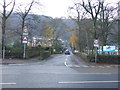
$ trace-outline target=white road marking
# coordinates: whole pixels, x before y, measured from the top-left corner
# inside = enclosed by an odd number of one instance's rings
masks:
[[[72,67],[81,67],[78,65],[72,65]]]
[[[89,66],[93,68],[96,66]]]
[[[112,66],[107,66],[105,67],[110,68]]]
[[[17,83],[0,83],[2,85],[8,85],[15,84]]]
[[[57,82],[60,84],[74,84],[87,83],[116,83],[120,82],[120,81],[70,81],[66,82]]]
[[[73,65],[66,65],[69,67],[73,67]]]
[[[64,63],[66,67],[68,67],[67,62],[69,56],[68,55]]]
[[[81,67],[90,67],[85,65],[83,66]]]
[[[98,74],[113,74],[111,73],[79,73],[82,74],[90,74],[88,75],[93,74],[95,75],[96,74],[100,75]]]
[[[109,65],[112,66],[119,67],[120,65]]]
[[[97,66],[100,68],[104,68],[104,66]]]
[[[112,66],[93,66],[81,65],[83,66],[75,65],[68,65],[66,66],[72,67],[76,67],[81,68],[79,67],[83,68],[81,67],[85,68],[89,68],[87,67],[92,68],[110,68]]]
[[[64,63],[66,67],[79,67],[77,68],[81,67],[88,68],[86,67],[95,68],[96,67],[101,68],[105,68],[105,67],[109,68],[113,66],[120,66],[120,65],[116,65],[104,66],[93,66],[81,65],[83,66],[77,65],[68,65],[67,63],[69,55],[68,57],[68,54]]]

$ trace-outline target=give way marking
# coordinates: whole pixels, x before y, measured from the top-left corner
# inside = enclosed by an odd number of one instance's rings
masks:
[[[15,84],[17,83],[0,83],[2,85],[10,85]]]
[[[70,81],[66,82],[57,82],[60,84],[73,84],[86,83],[116,83],[120,82],[120,81]]]

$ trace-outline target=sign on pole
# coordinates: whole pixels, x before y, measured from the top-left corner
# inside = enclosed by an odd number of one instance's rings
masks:
[[[22,41],[22,43],[28,43],[28,37],[27,36],[23,36]]]
[[[98,56],[97,50],[99,46],[99,40],[95,39],[97,40],[94,40],[94,47],[96,47],[95,50],[96,48],[95,52],[96,50],[95,59],[95,63],[97,63],[97,54]]]
[[[117,52],[115,50],[115,46],[103,46],[103,52]]]
[[[94,44],[98,44],[99,42],[99,40],[94,40]]]
[[[26,28],[25,27],[23,32],[25,33],[28,33],[28,29]]]
[[[23,29],[23,35],[28,35],[28,28],[25,26]]]
[[[26,45],[28,42],[28,30],[27,26],[24,26],[23,31],[22,43],[24,44],[24,49],[23,58],[27,57],[26,56],[26,52],[25,54],[26,49]]]
[[[99,40],[94,40],[94,47],[99,47]]]

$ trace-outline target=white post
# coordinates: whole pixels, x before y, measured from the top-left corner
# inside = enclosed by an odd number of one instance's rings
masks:
[[[117,52],[117,55],[119,55],[119,49]]]
[[[3,59],[5,59],[5,45],[3,48]]]
[[[96,50],[95,55],[95,63],[97,63],[97,61],[98,49],[96,48],[95,52]]]
[[[26,51],[25,53],[26,49],[26,44],[24,42],[24,49],[23,58],[27,57],[26,56]]]

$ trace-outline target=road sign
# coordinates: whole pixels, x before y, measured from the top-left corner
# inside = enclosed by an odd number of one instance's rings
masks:
[[[24,32],[23,31],[23,35],[29,36],[28,35],[28,33]]]
[[[23,36],[22,41],[24,43],[28,43],[28,37],[27,36]]]
[[[103,46],[103,52],[117,52],[115,50],[115,46]]]
[[[26,28],[24,28],[23,31],[24,33],[28,33],[28,29]]]
[[[28,33],[28,30],[27,26],[24,26],[23,31],[24,33]]]
[[[94,40],[94,44],[99,44],[99,40]]]
[[[28,28],[25,26],[24,25],[23,31],[23,35],[28,35]]]
[[[99,47],[99,40],[95,39],[97,40],[94,40],[94,47]]]
[[[94,44],[94,47],[99,47],[99,44]]]

